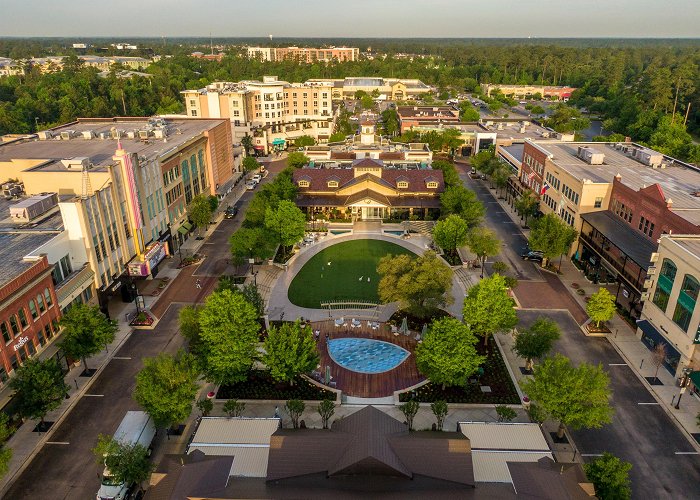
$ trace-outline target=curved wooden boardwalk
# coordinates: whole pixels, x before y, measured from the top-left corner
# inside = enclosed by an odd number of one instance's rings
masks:
[[[321,361],[321,374],[325,373],[325,367],[330,366],[332,381],[336,383],[336,388],[342,390],[345,395],[364,398],[374,398],[391,396],[394,391],[406,388],[421,382],[425,378],[418,372],[415,362],[414,350],[417,343],[415,339],[415,333],[409,337],[402,335],[396,336],[392,333],[389,325],[381,322],[378,330],[372,330],[364,319],[360,328],[350,328],[351,317],[345,317],[347,327],[336,327],[333,320],[311,322],[312,329],[321,331],[318,345]],[[343,368],[333,361],[328,353],[327,346],[326,333],[330,339],[350,337],[365,338],[386,341],[402,347],[412,354],[397,367],[389,371],[377,374],[365,374],[356,372]]]

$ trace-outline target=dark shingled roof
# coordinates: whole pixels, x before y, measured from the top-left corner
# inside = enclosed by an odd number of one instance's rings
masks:
[[[545,500],[589,500],[597,498],[587,493],[584,486],[590,490],[591,486],[586,478],[583,470],[579,464],[563,464],[554,462],[551,458],[545,457],[536,462],[507,462],[508,467],[516,493],[519,498]]]
[[[590,224],[601,233],[638,265],[643,268],[648,267],[652,253],[656,250],[657,245],[639,234],[611,211],[601,211],[581,214],[581,218]]]
[[[396,189],[399,179],[408,182],[408,188],[402,188],[402,191],[413,192],[433,192],[440,193],[445,190],[443,172],[437,169],[383,169],[380,178],[370,173],[365,173],[355,178],[353,169],[308,169],[297,169],[293,173],[293,183],[298,184],[299,180],[309,180],[309,187],[298,189],[302,193],[306,191],[325,192],[331,193],[348,186],[362,182],[369,181]],[[339,188],[328,188],[327,183],[332,177],[339,182]],[[438,184],[437,188],[428,189],[426,185],[427,181],[434,181]]]
[[[352,162],[352,167],[375,168],[380,168],[383,166],[383,162],[381,160],[377,160],[370,158],[362,158],[364,159],[359,159]]]
[[[429,432],[409,433],[405,425],[378,409],[368,406],[349,416],[334,422],[330,430],[307,429],[291,430],[278,430],[271,438],[267,480],[274,481],[324,473],[330,478],[363,475],[411,478],[417,475],[460,484],[474,486],[474,479],[469,440],[460,433]]]
[[[166,456],[159,466],[154,476],[157,480],[156,484],[148,489],[143,500],[187,500],[191,498],[221,498],[229,480],[229,474],[235,457],[207,457],[200,451],[196,451],[183,458],[178,455]]]

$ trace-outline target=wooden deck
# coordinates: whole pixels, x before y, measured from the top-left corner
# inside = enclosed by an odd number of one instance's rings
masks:
[[[336,383],[336,388],[343,391],[344,395],[366,398],[386,397],[392,395],[394,391],[407,388],[425,379],[417,370],[415,359],[414,350],[417,343],[413,336],[409,337],[402,335],[396,336],[392,333],[389,325],[381,322],[379,329],[373,330],[367,324],[367,320],[361,321],[361,328],[350,328],[351,317],[345,317],[347,327],[336,327],[333,320],[312,323],[313,330],[321,330],[318,346],[320,355],[321,373],[325,373],[325,367],[330,366],[332,381]],[[356,372],[343,368],[333,361],[328,353],[327,346],[326,333],[331,339],[350,337],[373,339],[393,343],[405,349],[411,353],[409,357],[397,367],[389,371],[376,374],[365,374]]]

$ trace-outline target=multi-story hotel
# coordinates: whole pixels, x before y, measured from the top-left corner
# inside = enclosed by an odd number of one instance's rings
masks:
[[[119,290],[125,279],[156,275],[160,260],[178,249],[192,228],[187,219],[186,206],[199,193],[217,195],[233,178],[232,140],[227,120],[177,119],[85,119],[0,145],[0,172],[6,180],[13,179],[19,193],[30,195],[57,193],[58,197],[50,201],[39,200],[46,209],[59,211],[63,220],[61,237],[80,247],[80,263],[87,262],[94,275],[93,281],[102,299]],[[9,207],[28,224],[45,212],[39,210],[30,211]],[[51,245],[64,241],[57,239]]]
[[[266,153],[275,147],[281,147],[303,135],[308,135],[320,142],[327,141],[333,130],[332,85],[323,82],[290,83],[278,80],[276,76],[265,76],[262,81],[216,82],[202,89],[183,91],[188,117],[225,118],[230,120],[233,132],[237,140],[245,134],[253,135],[255,148]]]
[[[247,47],[246,49],[248,58],[257,59],[264,61],[275,61],[294,60],[307,63],[340,61],[338,62],[355,61],[359,60],[359,48],[347,47],[334,47],[310,48],[293,46],[291,47]]]
[[[357,91],[361,91],[371,94],[373,93],[378,94],[378,98],[397,101],[420,99],[423,95],[431,93],[433,89],[422,81],[414,79],[408,79],[373,77],[347,77],[343,79],[312,79],[306,83],[324,83],[332,85],[332,99],[336,100],[351,99],[355,97]]]

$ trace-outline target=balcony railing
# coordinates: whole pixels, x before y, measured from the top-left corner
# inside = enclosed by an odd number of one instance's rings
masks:
[[[628,272],[624,265],[620,263],[615,259],[611,258],[607,251],[602,247],[600,243],[587,234],[582,232],[579,237],[583,240],[603,258],[604,258],[609,265],[613,267],[622,274],[631,285],[641,292],[644,288],[643,284],[646,277],[646,273],[643,268],[638,280],[638,276],[634,276]]]
[[[56,292],[59,304],[61,307],[65,307],[64,301],[68,300],[74,292],[84,286],[86,282],[93,280],[94,275],[94,271],[86,264],[83,268],[69,275],[67,279],[57,285]]]

